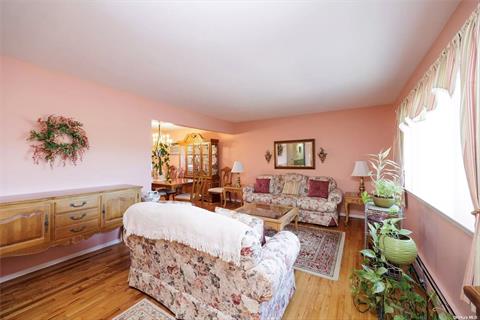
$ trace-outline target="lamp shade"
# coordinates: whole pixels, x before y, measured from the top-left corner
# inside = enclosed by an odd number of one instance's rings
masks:
[[[231,172],[234,173],[242,173],[244,170],[243,164],[242,163],[238,161],[234,161],[234,162]]]
[[[368,165],[366,161],[356,161],[355,164],[353,171],[351,175],[352,176],[362,177],[366,177],[370,175],[370,171],[368,167]]]

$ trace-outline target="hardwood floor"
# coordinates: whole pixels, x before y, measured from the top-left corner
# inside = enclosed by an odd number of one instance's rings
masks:
[[[108,319],[127,309],[146,295],[135,289],[129,287],[127,281],[129,263],[129,254],[127,249],[122,243],[91,253],[4,283],[0,285],[0,319]],[[355,309],[350,293],[349,277],[352,269],[359,265],[360,259],[358,252],[363,244],[363,220],[351,219],[348,227],[344,227],[342,218],[341,226],[335,229],[347,232],[339,281],[333,281],[296,271],[297,290],[287,309],[283,319],[306,319],[310,320],[331,319],[377,319],[373,314],[362,314]]]

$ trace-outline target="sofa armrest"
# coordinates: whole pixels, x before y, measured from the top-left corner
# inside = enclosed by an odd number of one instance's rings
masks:
[[[342,191],[340,189],[336,188],[330,192],[328,197],[328,201],[336,203],[337,205],[341,203],[343,195]]]
[[[259,273],[262,277],[266,278],[266,285],[261,287],[263,292],[256,293],[261,301],[268,301],[280,287],[282,281],[291,270],[296,260],[300,250],[300,242],[296,235],[288,231],[281,231],[271,238],[262,248],[261,258],[259,264],[247,272],[250,273]]]
[[[247,196],[248,195],[254,193],[254,186],[252,185],[248,185],[243,188],[243,200],[245,200]]]

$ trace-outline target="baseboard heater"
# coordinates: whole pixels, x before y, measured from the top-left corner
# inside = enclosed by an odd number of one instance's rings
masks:
[[[417,257],[413,265],[413,268],[419,281],[419,284],[428,292],[434,292],[438,298],[438,300],[433,302],[436,308],[440,308],[444,310],[453,316],[456,316],[453,310],[435,282],[433,278],[424,264],[420,257]]]

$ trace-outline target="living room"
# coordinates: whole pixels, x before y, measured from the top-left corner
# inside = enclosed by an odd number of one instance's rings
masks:
[[[0,174],[0,215],[3,238],[0,244],[1,319],[103,318],[135,319],[135,305],[145,300],[151,305],[142,305],[150,317],[199,318],[178,307],[183,296],[169,306],[167,298],[147,292],[140,282],[129,284],[129,267],[140,263],[128,249],[138,235],[126,237],[125,211],[105,222],[105,193],[125,192],[136,203],[165,189],[172,177],[164,177],[152,162],[152,151],[161,137],[177,170],[175,178],[191,179],[185,191],[192,196],[197,174],[179,174],[178,169],[188,168],[183,151],[174,151],[190,133],[200,134],[202,142],[218,139],[217,181],[201,190],[201,205],[189,200],[183,202],[227,216],[253,201],[245,194],[265,178],[272,187],[278,176],[302,177],[302,183],[289,185],[299,194],[317,177],[331,177],[342,195],[328,223],[309,222],[299,205],[299,228],[340,236],[331,263],[332,278],[298,266],[310,251],[293,223],[281,226],[281,235],[297,235],[301,244],[292,272],[295,291],[278,314],[267,316],[269,301],[263,301],[259,311],[249,315],[226,308],[225,317],[303,319],[375,319],[379,310],[364,307],[352,292],[351,275],[364,264],[366,198],[362,198],[358,188],[363,180],[370,195],[374,189],[368,172],[362,176],[355,173],[358,160],[375,172],[369,161],[383,150],[391,149],[387,157],[407,169],[398,203],[404,218],[401,227],[412,231],[418,258],[404,271],[423,286],[428,308],[442,310],[439,314],[455,317],[475,317],[474,298],[463,296],[465,286],[479,287],[478,252],[478,217],[469,213],[479,209],[471,197],[472,170],[460,177],[445,161],[464,163],[461,151],[456,156],[445,139],[439,142],[438,176],[421,175],[425,167],[414,167],[429,150],[404,131],[401,143],[398,132],[404,124],[415,127],[402,110],[423,87],[439,57],[447,56],[459,36],[478,48],[478,29],[467,36],[465,31],[478,20],[478,1],[429,1],[393,2],[392,7],[382,2],[336,4],[332,2],[301,4],[285,2],[216,5],[204,1],[186,8],[179,2],[142,4],[131,0],[123,5],[106,0],[89,4],[43,1],[2,1],[2,16]],[[49,115],[51,121],[63,121],[78,129],[80,145],[72,154],[58,154],[48,159],[32,133],[46,129]],[[332,49],[325,53],[300,36],[302,29],[307,34],[329,37],[327,30],[334,25],[328,14],[347,23],[350,17],[363,38],[348,37],[352,24],[339,31],[352,45],[331,41]],[[421,182],[428,181],[430,190],[453,183],[457,193],[441,195],[472,206],[442,208],[443,203],[431,201]],[[225,167],[232,169],[229,178],[233,190],[239,178],[241,194],[223,203],[226,193],[213,198],[208,189],[225,187],[220,172]],[[473,101],[472,121],[478,117],[478,78],[470,78],[471,89],[458,89],[460,101]],[[56,237],[66,230],[59,221],[71,212],[70,220],[89,219],[84,230],[73,228],[80,236]],[[284,167],[276,161],[285,152],[286,141],[293,141],[305,157]],[[41,240],[29,238],[25,218],[46,227]],[[91,190],[63,209],[57,200],[80,188]],[[180,205],[179,213],[191,207],[162,194],[159,205]],[[99,193],[97,203],[80,215],[82,202],[89,202],[93,193]],[[127,37],[130,49],[117,50],[122,37]],[[45,219],[34,214],[47,205]],[[84,18],[92,15],[92,28],[85,25]],[[276,234],[265,231],[267,245]],[[35,202],[35,210],[27,213],[26,204]],[[209,255],[222,260],[207,248],[200,256]],[[284,193],[286,178],[282,178],[279,195]],[[371,40],[378,36],[385,41],[396,38],[383,44]],[[459,76],[469,68],[458,64]],[[295,50],[283,43],[296,40]],[[175,34],[171,26],[186,25]],[[165,28],[150,36],[146,30]],[[160,58],[145,43],[155,45]],[[456,97],[455,86],[450,86],[450,96]],[[220,26],[228,27],[230,34],[222,33]],[[394,318],[387,308],[382,316]],[[253,22],[249,27],[243,20],[246,16]],[[432,291],[439,299],[426,298]],[[235,51],[239,43],[247,49]],[[277,203],[291,208],[298,205]],[[222,233],[204,236],[221,237]],[[103,27],[97,34],[94,27]]]

